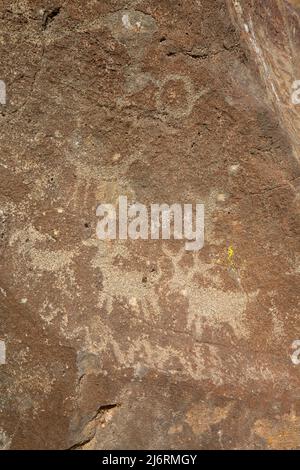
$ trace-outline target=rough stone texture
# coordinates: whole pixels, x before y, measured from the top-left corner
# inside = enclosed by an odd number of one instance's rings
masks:
[[[283,3],[271,0],[272,8],[263,9],[264,2],[236,2],[228,8],[225,0],[69,1],[2,0],[0,8],[0,32],[1,79],[7,83],[8,103],[1,107],[1,166],[0,189],[1,218],[1,336],[7,347],[7,363],[0,366],[0,439],[3,449],[123,449],[150,448],[249,449],[300,448],[300,367],[291,363],[292,342],[300,337],[299,306],[299,166],[297,162],[297,112],[287,104],[292,72],[285,41],[299,14]],[[115,203],[119,195],[147,204],[155,202],[205,202],[206,214],[206,246],[197,253],[186,253],[182,241],[101,241],[96,239],[96,206],[101,202]],[[264,57],[272,80],[260,80],[257,70],[264,67],[253,51],[254,36]],[[251,18],[253,26],[241,35],[234,25]],[[270,91],[273,82],[278,97],[277,112]],[[287,14],[278,13],[277,5],[287,8]],[[298,51],[296,37],[292,49]]]
[[[296,80],[300,80],[300,57],[299,53],[300,43],[300,0],[272,0],[268,2],[244,0],[227,0],[232,17],[240,29],[244,40],[248,45],[250,50],[255,57],[256,64],[267,90],[269,99],[280,117],[284,128],[288,131],[296,158],[300,160],[300,106],[293,105],[291,97],[293,89],[293,84]]]

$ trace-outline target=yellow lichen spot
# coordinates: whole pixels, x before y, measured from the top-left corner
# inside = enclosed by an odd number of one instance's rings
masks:
[[[234,248],[231,246],[229,246],[227,254],[227,259],[228,263],[232,266],[234,263],[233,258],[234,260]]]

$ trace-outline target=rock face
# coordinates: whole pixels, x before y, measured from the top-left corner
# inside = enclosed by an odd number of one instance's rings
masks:
[[[288,131],[296,158],[300,159],[300,83],[300,57],[299,53],[300,41],[300,0],[273,0],[269,2],[228,0],[229,9],[234,20],[241,32],[243,39],[248,45],[250,52],[253,56],[259,70],[270,100],[281,119],[281,123]]]
[[[0,32],[1,79],[6,85],[7,100],[1,107],[1,165],[0,188],[1,222],[1,320],[0,340],[5,343],[6,357],[0,364],[0,445],[5,449],[247,449],[300,448],[300,370],[295,341],[300,339],[299,295],[299,107],[290,103],[291,85],[297,78],[299,55],[298,2],[201,0],[94,1],[68,0],[55,4],[41,0],[2,0],[0,8]],[[101,202],[115,204],[121,194],[141,203],[205,203],[205,247],[197,252],[186,251],[183,240],[99,240],[96,236],[96,208]]]

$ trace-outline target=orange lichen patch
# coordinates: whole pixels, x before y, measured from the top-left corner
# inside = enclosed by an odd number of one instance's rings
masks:
[[[254,428],[254,432],[266,441],[267,445],[272,449],[282,450],[295,449],[300,447],[300,417],[295,415],[294,413],[288,414],[290,415],[285,414],[281,419],[276,422],[268,419],[264,419],[256,421]]]

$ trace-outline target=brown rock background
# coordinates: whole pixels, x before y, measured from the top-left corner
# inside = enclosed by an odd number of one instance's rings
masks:
[[[0,38],[1,78],[7,85],[7,103],[0,108],[1,304],[0,336],[7,348],[7,363],[0,366],[0,438],[2,449],[263,449],[300,447],[300,367],[291,363],[292,343],[300,337],[299,308],[299,108],[290,106],[290,88],[298,69],[299,9],[281,1],[260,2],[212,0],[82,1],[2,1],[0,8]],[[101,241],[96,238],[96,207],[100,202],[115,203],[121,194],[147,205],[158,202],[204,203],[206,212],[205,248],[195,253],[186,252],[182,241]]]

